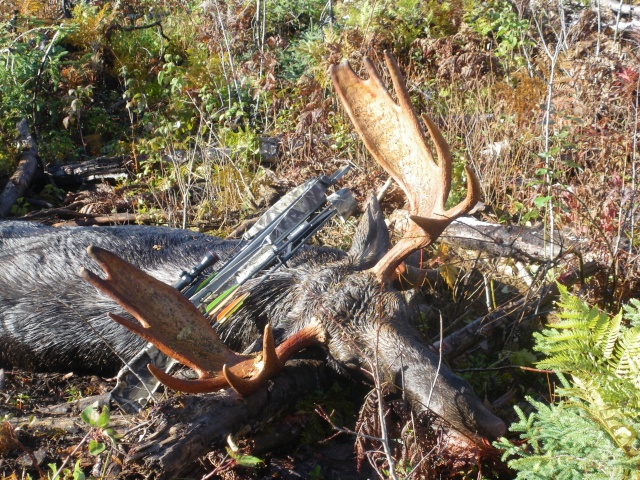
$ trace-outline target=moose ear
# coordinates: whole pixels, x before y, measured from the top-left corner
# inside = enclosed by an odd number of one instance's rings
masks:
[[[389,232],[376,196],[372,193],[354,235],[352,245],[348,253],[348,255],[356,268],[361,269],[368,269],[374,266],[387,252],[390,248],[390,243]]]

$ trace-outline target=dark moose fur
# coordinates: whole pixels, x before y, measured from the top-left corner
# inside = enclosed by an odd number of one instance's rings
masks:
[[[405,388],[405,393],[418,413],[428,408],[451,422],[455,429],[465,434],[495,437],[504,433],[505,424],[486,409],[467,383],[442,365],[433,389],[439,357],[429,350],[409,321],[413,310],[398,291],[383,287],[367,269],[373,266],[389,248],[389,235],[377,203],[373,199],[363,217],[349,252],[319,247],[306,247],[285,267],[272,274],[253,289],[251,282],[245,286],[252,293],[241,309],[219,329],[220,336],[232,349],[240,351],[255,342],[267,321],[274,327],[277,342],[293,334],[315,319],[321,322],[327,334],[327,356],[337,369],[363,376],[360,366],[369,371],[368,359],[372,359],[377,345],[379,365],[385,380],[391,379]],[[94,245],[110,250],[165,283],[175,284],[181,271],[197,264],[207,250],[215,250],[223,259],[238,243],[182,230],[137,226],[56,228],[18,221],[3,221],[0,225],[0,367],[16,366],[37,370],[86,372],[113,375],[122,365],[112,349],[125,359],[131,359],[146,343],[108,318],[108,311],[129,316],[78,276],[81,266],[100,271],[86,253],[87,246]]]

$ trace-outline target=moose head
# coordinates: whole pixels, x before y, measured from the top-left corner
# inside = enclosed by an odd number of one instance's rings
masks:
[[[370,61],[364,60],[370,78],[363,80],[357,76],[346,61],[330,69],[333,83],[352,122],[372,156],[400,186],[407,196],[412,226],[393,248],[389,248],[389,235],[375,198],[369,204],[348,255],[319,259],[307,258],[305,265],[294,265],[269,274],[258,282],[245,284],[236,294],[245,298],[243,306],[234,316],[237,325],[248,322],[264,328],[262,352],[256,355],[240,355],[225,346],[204,315],[179,292],[137,269],[110,252],[97,247],[89,247],[88,252],[106,273],[105,280],[83,268],[81,275],[133,315],[137,322],[112,314],[111,318],[196,372],[199,378],[192,380],[177,379],[151,364],[148,369],[166,386],[185,392],[209,392],[230,386],[242,395],[248,395],[280,369],[293,354],[310,345],[321,345],[338,368],[370,377],[376,374],[402,388],[416,412],[431,410],[458,431],[473,438],[500,436],[505,430],[505,424],[486,409],[468,384],[443,365],[410,324],[411,306],[391,284],[403,270],[403,262],[410,254],[431,244],[452,220],[470,210],[479,199],[480,185],[473,171],[466,169],[468,194],[459,205],[446,210],[445,205],[451,186],[451,155],[447,144],[434,122],[426,116],[421,116],[435,148],[437,162],[432,154],[422,125],[413,107],[400,70],[392,55],[384,53],[398,101],[394,101]],[[287,337],[276,348],[272,326],[284,331]]]

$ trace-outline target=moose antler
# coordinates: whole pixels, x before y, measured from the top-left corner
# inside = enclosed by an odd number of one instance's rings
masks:
[[[364,63],[369,75],[368,80],[363,80],[355,74],[346,60],[339,65],[331,67],[332,80],[346,110],[367,149],[388,174],[400,185],[408,199],[410,217],[414,222],[403,238],[371,269],[381,281],[386,282],[392,279],[396,270],[408,255],[431,244],[455,218],[471,210],[481,196],[479,182],[473,171],[466,166],[468,192],[466,198],[455,207],[445,210],[444,206],[451,188],[451,156],[449,148],[440,131],[429,117],[422,115],[436,150],[438,161],[437,164],[426,142],[425,133],[415,112],[401,72],[393,56],[385,51],[385,58],[398,99],[398,104],[393,100],[370,60],[365,57]]]
[[[80,273],[82,277],[116,302],[135,317],[139,324],[114,314],[109,314],[112,319],[153,344],[162,352],[194,370],[199,378],[195,380],[182,380],[171,376],[153,365],[148,365],[149,370],[163,384],[176,390],[193,393],[211,392],[230,386],[242,395],[248,395],[267,379],[274,375],[294,353],[310,345],[324,342],[324,333],[317,323],[306,327],[275,348],[271,327],[266,325],[263,340],[263,353],[257,356],[237,354],[224,345],[202,313],[177,290],[157,280],[110,252],[99,247],[91,246],[87,249],[89,256],[95,260],[106,274],[106,278],[102,279],[84,267]]]

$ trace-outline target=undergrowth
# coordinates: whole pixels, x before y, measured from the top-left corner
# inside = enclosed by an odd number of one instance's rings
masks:
[[[43,0],[3,2],[0,29],[0,175],[8,176],[15,166],[14,125],[25,116],[37,137],[43,164],[68,163],[102,155],[131,157],[132,173],[125,189],[153,189],[151,197],[113,201],[136,211],[162,210],[169,225],[217,229],[258,213],[264,168],[289,181],[289,187],[321,172],[326,173],[348,160],[359,168],[350,182],[360,201],[386,179],[378,167],[373,165],[333,95],[328,67],[346,58],[361,73],[364,54],[379,68],[384,48],[394,51],[405,71],[414,105],[441,124],[454,153],[455,181],[451,202],[464,195],[463,164],[470,164],[480,177],[488,215],[497,221],[542,226],[548,236],[567,228],[576,236],[588,236],[592,255],[610,264],[610,274],[600,279],[594,296],[613,309],[628,298],[637,285],[631,251],[638,246],[633,215],[636,156],[632,132],[637,121],[637,52],[632,38],[601,38],[592,12],[568,4],[550,8],[534,3],[516,8],[505,0],[478,3],[460,0],[380,2],[368,0],[329,2],[314,0],[278,2],[150,2],[77,2],[60,19],[58,2]],[[277,163],[264,162],[260,147],[261,136],[279,137],[280,151]],[[388,208],[402,205],[401,198],[393,198]],[[24,201],[22,212],[34,209]]]
[[[518,472],[517,479],[580,479],[584,478],[605,479],[626,479],[637,478],[640,467],[640,331],[640,301],[634,300],[615,316],[611,316],[568,294],[564,287],[560,287],[559,320],[535,336],[535,349],[546,356],[537,363],[538,368],[553,371],[559,381],[550,404],[529,397],[528,413],[516,406],[519,420],[510,427],[511,432],[519,434],[520,441],[514,444],[503,438],[494,445],[502,449],[510,467]]]

